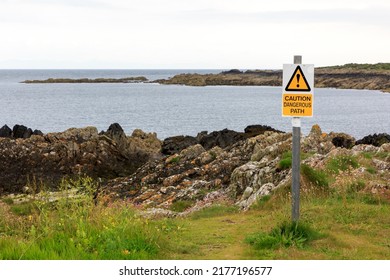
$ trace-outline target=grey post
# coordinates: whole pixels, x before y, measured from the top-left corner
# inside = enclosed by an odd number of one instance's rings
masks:
[[[300,148],[301,126],[301,122],[299,117],[293,117],[292,120],[293,131],[292,148],[292,207],[292,222],[298,222],[299,218],[300,198]],[[302,64],[302,56],[294,56],[294,64]]]

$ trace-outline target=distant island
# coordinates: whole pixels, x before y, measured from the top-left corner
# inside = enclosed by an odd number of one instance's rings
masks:
[[[183,73],[167,79],[161,79],[150,81],[144,77],[133,77],[114,79],[109,78],[87,79],[55,79],[51,78],[46,80],[27,80],[22,83],[128,83],[143,82],[165,84],[172,84],[192,86],[211,86],[222,85],[245,86],[281,86],[282,82],[282,70],[253,70],[241,71],[237,69],[234,69],[216,74],[189,74]],[[378,90],[385,92],[390,92],[390,63],[364,64],[358,64],[353,63],[340,66],[319,67],[315,69],[315,87],[320,88],[361,89]]]
[[[25,83],[31,84],[36,83],[129,83],[146,82],[147,80],[148,79],[142,76],[138,76],[140,77],[136,77],[114,78],[98,78],[94,79],[84,78],[77,79],[65,78],[51,78],[44,80],[26,80],[21,83]]]

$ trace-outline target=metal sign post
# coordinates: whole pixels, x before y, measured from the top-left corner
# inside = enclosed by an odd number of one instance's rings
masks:
[[[283,83],[282,106],[282,116],[287,117],[292,117],[292,187],[291,191],[292,195],[292,221],[296,223],[299,219],[300,211],[300,149],[301,127],[301,121],[300,117],[313,117],[313,99],[314,77],[314,65],[302,65],[302,56],[294,56],[294,64],[285,64],[283,67]]]
[[[299,219],[300,199],[300,148],[301,126],[301,121],[299,117],[293,117],[292,120],[293,135],[292,138],[292,177],[292,221],[296,223]],[[302,56],[294,56],[294,64],[302,64]]]

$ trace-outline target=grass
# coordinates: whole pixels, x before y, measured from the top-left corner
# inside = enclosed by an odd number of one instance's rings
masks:
[[[281,170],[283,170],[291,168],[292,164],[292,152],[290,151],[283,153],[278,165]]]
[[[25,204],[8,206],[2,205],[0,215],[5,218],[0,223],[0,259],[152,259],[157,257],[160,248],[165,241],[164,233],[172,229],[172,226],[168,227],[166,221],[150,221],[137,217],[134,210],[123,202],[106,206],[94,204],[91,194],[87,192],[82,196],[75,198],[66,196],[54,203],[43,200],[36,200]],[[90,177],[72,183],[78,183],[83,191],[94,186]]]
[[[329,179],[327,175],[324,171],[314,169],[309,166],[305,164],[302,164],[301,167],[301,174],[305,176],[310,182],[319,187],[321,187],[325,188],[329,186]]]
[[[286,151],[288,152],[283,153],[281,157],[281,159],[278,164],[279,169],[283,170],[291,168],[292,164],[292,152],[290,151]],[[304,160],[314,154],[312,153],[301,153],[301,160]]]
[[[234,213],[238,213],[238,209],[236,206],[228,205],[220,205],[216,204],[193,213],[191,216],[192,219],[205,219],[215,217],[226,214]]]
[[[44,199],[29,202],[33,210],[22,214],[11,209],[17,204],[0,200],[0,259],[385,259],[390,259],[390,204],[377,195],[363,192],[367,181],[356,179],[346,182],[346,188],[334,188],[330,191],[324,192],[318,187],[313,191],[301,193],[301,216],[299,224],[289,223],[291,204],[288,187],[278,189],[271,195],[260,199],[257,206],[246,212],[241,212],[233,205],[215,205],[201,210],[186,218],[148,220],[137,215],[137,210],[124,201],[112,203],[108,201],[102,201],[95,206],[91,197],[96,186],[91,179],[80,178],[70,183],[64,181],[62,199],[50,203],[50,197],[40,196]],[[80,188],[82,195],[71,198],[69,185]]]
[[[329,173],[338,174],[342,171],[346,171],[351,168],[355,168],[359,167],[359,164],[356,158],[356,157],[348,155],[341,155],[330,159],[327,164],[326,168]]]
[[[170,210],[177,212],[183,212],[194,204],[194,201],[188,200],[179,200],[174,202],[173,202],[170,208]]]
[[[320,234],[316,232],[309,226],[305,224],[296,222],[289,222],[285,221],[276,227],[272,229],[269,233],[264,233],[262,232],[251,235],[246,238],[246,242],[253,246],[256,249],[276,249],[282,247],[287,247],[294,246],[299,248],[303,248],[306,245],[311,241],[315,239],[319,238]]]

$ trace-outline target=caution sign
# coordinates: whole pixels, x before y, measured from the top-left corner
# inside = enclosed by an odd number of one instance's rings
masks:
[[[283,96],[283,110],[282,114],[283,116],[306,117],[312,117],[313,113],[313,94],[298,94],[284,93]]]
[[[282,88],[283,92],[282,97],[282,117],[313,117],[313,104],[314,72],[314,65],[294,64],[285,64],[283,67],[283,83]]]
[[[293,91],[306,92],[310,92],[311,90],[310,86],[307,81],[305,76],[300,66],[298,65],[295,70],[290,79],[286,87],[285,86],[285,91]]]

